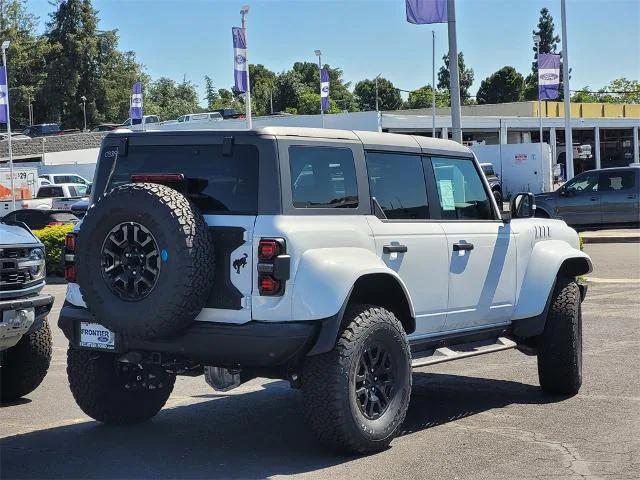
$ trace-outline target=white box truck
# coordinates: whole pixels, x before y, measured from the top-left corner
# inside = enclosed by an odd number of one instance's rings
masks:
[[[38,172],[37,168],[31,167],[14,167],[14,193],[16,202],[32,199],[36,197],[38,188]],[[0,217],[12,211],[11,175],[9,167],[2,167],[0,170]]]
[[[550,146],[545,143],[541,152],[540,143],[522,143],[520,144],[481,145],[469,146],[481,163],[491,163],[494,167],[495,172],[501,179],[504,198],[510,198],[514,193],[524,192],[539,193],[553,191],[552,158]]]

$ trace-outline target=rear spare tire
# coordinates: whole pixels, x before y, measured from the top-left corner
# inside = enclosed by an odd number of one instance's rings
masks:
[[[204,219],[195,206],[182,193],[163,185],[143,183],[123,185],[112,190],[87,212],[77,242],[76,267],[78,281],[84,300],[98,322],[115,332],[129,336],[148,339],[170,336],[177,333],[189,325],[202,309],[211,290],[214,267],[213,245]]]

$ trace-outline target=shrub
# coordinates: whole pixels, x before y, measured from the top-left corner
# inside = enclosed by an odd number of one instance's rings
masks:
[[[33,230],[33,232],[41,241],[45,246],[47,274],[63,274],[63,265],[62,258],[64,247],[65,238],[66,234],[72,231],[74,224],[46,227],[39,230]]]

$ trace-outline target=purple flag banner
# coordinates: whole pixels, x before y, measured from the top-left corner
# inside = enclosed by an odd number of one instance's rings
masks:
[[[143,100],[142,87],[141,82],[134,82],[132,89],[132,93],[130,109],[130,116],[132,120],[141,120],[143,117]]]
[[[237,91],[243,93],[247,91],[247,71],[248,67],[247,62],[247,47],[244,29],[237,27],[233,27],[232,30],[234,54],[234,71],[235,87]]]
[[[3,65],[0,69],[0,123],[7,123],[8,119],[8,113],[7,115],[8,105],[8,91],[6,69]]]
[[[322,68],[320,72],[320,79],[321,101],[321,107],[323,111],[329,111],[329,73],[326,68]]]
[[[406,12],[407,22],[415,24],[423,24],[444,23],[448,22],[448,15],[447,0],[406,0]]]
[[[551,100],[559,98],[560,74],[560,55],[556,54],[548,54],[540,53],[538,60],[538,75],[539,97],[540,100]]]

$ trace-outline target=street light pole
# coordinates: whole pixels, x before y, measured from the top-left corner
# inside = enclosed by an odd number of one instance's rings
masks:
[[[12,150],[11,119],[10,118],[9,94],[8,75],[6,53],[11,41],[6,40],[1,44],[3,64],[5,71],[5,75],[6,101],[7,124],[8,144],[9,161],[10,171],[10,183],[12,202],[12,211],[16,210],[14,182],[14,170]]]
[[[318,58],[319,78],[319,82],[320,104],[320,112],[321,116],[322,128],[326,127],[325,126],[324,117],[324,112],[322,106],[322,61],[321,57],[322,53],[321,50],[318,49],[314,51],[314,52]]]
[[[435,31],[432,31],[432,138],[436,138],[436,100],[435,69]]]
[[[86,97],[83,95],[81,98],[83,106],[83,110],[84,126],[84,130],[82,131],[87,131],[86,109]]]
[[[246,51],[247,53],[245,57],[246,67],[247,83],[247,87],[245,95],[245,114],[247,121],[247,128],[252,130],[251,105],[250,78],[250,72],[248,58],[248,44],[246,30],[246,22],[245,18],[248,13],[250,8],[248,4],[241,7],[240,15],[241,13],[241,26],[244,33],[246,45]]]
[[[543,148],[543,127],[542,114],[540,92],[540,87],[538,87],[538,102],[539,124],[539,132],[540,152],[541,156],[540,161],[544,161]],[[538,84],[540,80],[540,47],[541,39],[540,35],[534,35],[533,40],[536,46],[537,52],[537,60],[538,80]]]
[[[568,55],[567,32],[566,9],[565,0],[561,0],[562,36],[562,59],[564,103],[565,136],[566,160],[566,180],[570,180],[574,176],[573,155],[573,146],[571,124],[570,88],[569,83],[569,62]]]
[[[375,78],[375,104],[376,112],[380,111],[379,110],[379,97],[378,84],[378,80],[382,74],[383,73],[379,73]]]

